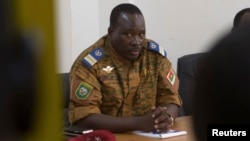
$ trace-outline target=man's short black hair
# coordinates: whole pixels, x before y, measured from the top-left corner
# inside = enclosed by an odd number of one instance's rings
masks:
[[[240,10],[235,16],[233,24],[233,28],[238,28],[240,23],[241,18],[244,14],[249,12],[250,14],[250,8],[245,8],[241,10]]]
[[[112,12],[111,10],[110,21],[110,27],[114,27],[116,24],[117,20],[121,13],[137,14],[139,14],[143,15],[139,8],[136,6],[132,4],[128,3],[122,3],[124,4],[120,4],[113,8]]]

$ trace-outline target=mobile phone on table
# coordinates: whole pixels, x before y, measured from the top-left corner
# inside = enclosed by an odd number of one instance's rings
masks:
[[[82,128],[74,126],[71,126],[63,128],[63,134],[69,136],[78,136],[83,134],[87,134],[88,133],[93,132],[93,129]]]

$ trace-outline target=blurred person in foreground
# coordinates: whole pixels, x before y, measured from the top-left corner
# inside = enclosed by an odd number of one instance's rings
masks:
[[[200,65],[199,60],[202,59],[203,56],[205,56],[206,52],[201,52],[203,53],[196,53],[193,55],[187,55],[186,57],[179,60],[179,64],[183,65],[182,66],[178,68],[182,68],[186,64],[185,69],[181,69],[180,74],[180,86],[179,92],[182,97],[183,102],[183,106],[181,110],[181,114],[179,115],[192,115],[193,111],[192,104],[192,96],[190,96],[190,94],[192,95],[196,83],[198,83],[200,82],[196,80],[198,73],[199,75],[199,70],[198,72]],[[235,17],[234,15],[233,23],[233,27],[232,25],[231,31],[227,31],[229,32],[233,32],[240,27],[250,23],[250,8],[245,8],[236,13]]]
[[[195,92],[193,96],[193,120],[194,128],[196,135],[198,141],[206,141],[209,133],[207,127],[212,124],[226,125],[239,124],[250,124],[250,91],[249,87],[250,77],[250,24],[245,24],[235,30],[218,41],[201,61],[202,66],[198,77],[198,83],[195,89]]]
[[[238,28],[247,24],[250,24],[250,8],[245,8],[236,13],[235,18],[234,16],[232,31],[236,30]]]
[[[25,135],[30,131],[33,124],[34,110],[36,95],[35,90],[36,70],[35,57],[32,51],[32,49],[27,40],[22,37],[20,33],[16,28],[12,14],[12,1],[0,1],[0,31],[1,29],[0,38],[0,65],[1,63],[0,72],[0,127],[0,141],[18,141],[22,140]]]
[[[178,89],[179,81],[172,67],[171,63],[166,56],[166,52],[157,43],[152,40],[146,39],[146,31],[144,17],[140,10],[134,5],[125,3],[116,6],[112,11],[110,17],[110,25],[108,29],[108,34],[99,39],[99,40],[80,54],[72,66],[70,74],[71,86],[69,117],[72,124],[83,128],[104,129],[114,132],[123,132],[135,130],[165,132],[169,130],[172,126],[182,103],[178,93]]]

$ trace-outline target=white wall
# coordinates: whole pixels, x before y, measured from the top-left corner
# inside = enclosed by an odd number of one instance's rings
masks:
[[[55,0],[55,16],[56,14],[55,21],[56,25],[55,25],[57,40],[57,58],[59,65],[58,72],[68,72],[72,62],[72,42],[71,38],[72,34],[71,27],[71,1],[67,0]]]
[[[140,8],[144,15],[146,22],[147,31],[146,36],[156,41],[167,50],[169,58],[173,64],[173,67],[176,69],[177,58],[187,54],[205,51],[209,47],[223,34],[231,29],[234,17],[237,12],[242,9],[250,6],[250,0],[187,0],[189,1],[181,0],[56,0],[57,4],[57,11],[58,49],[59,56],[58,61],[59,65],[58,72],[68,72],[74,60],[81,51],[93,43],[104,34],[106,34],[109,22],[109,16],[112,9],[117,4],[125,2],[130,2],[135,4]]]

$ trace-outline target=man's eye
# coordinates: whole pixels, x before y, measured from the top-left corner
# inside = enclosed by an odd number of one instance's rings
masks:
[[[127,36],[130,37],[133,35],[130,33],[128,33]]]
[[[146,35],[143,33],[141,33],[140,36],[143,37]]]

